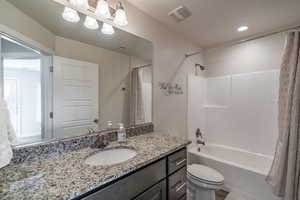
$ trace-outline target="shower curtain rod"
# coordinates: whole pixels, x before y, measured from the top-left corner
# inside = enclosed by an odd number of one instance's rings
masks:
[[[225,43],[221,45],[217,45],[212,47],[207,48],[207,49],[211,49],[221,47],[228,46],[236,44],[238,44],[246,42],[253,40],[254,40],[266,37],[280,33],[292,31],[300,31],[300,25],[294,25],[296,26],[291,26],[287,28],[285,28],[274,30],[273,31],[260,34],[254,35],[254,36],[243,39],[237,41],[233,41]],[[189,54],[185,54],[185,58],[196,55],[201,53],[199,50],[198,52],[194,52]]]
[[[148,64],[141,66],[133,68],[135,69],[139,68],[143,68],[152,66],[152,64]]]
[[[207,48],[208,49],[212,49],[222,47],[228,46],[236,44],[240,44],[246,42],[258,39],[281,33],[292,31],[300,31],[300,24],[292,26],[285,28],[283,28],[275,30],[268,32],[263,33],[254,35],[247,38],[235,41],[228,42],[221,45],[218,45]]]
[[[185,54],[185,58],[189,58],[188,57],[196,55],[202,53],[200,51],[198,52],[194,52],[189,54]]]

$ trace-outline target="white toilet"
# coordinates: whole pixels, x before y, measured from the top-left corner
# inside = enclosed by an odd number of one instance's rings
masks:
[[[224,182],[224,178],[222,174],[215,170],[206,166],[198,164],[192,164],[187,167],[187,178],[188,182],[187,193],[188,200],[215,200],[215,191],[219,189],[223,186]]]

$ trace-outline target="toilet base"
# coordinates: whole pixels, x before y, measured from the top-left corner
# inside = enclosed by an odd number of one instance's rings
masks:
[[[212,189],[204,187],[202,187],[197,184],[196,184],[192,181],[188,179],[187,184],[187,200],[216,200],[216,195],[215,193],[216,189]]]
[[[214,190],[205,190],[207,191],[201,190],[203,191],[199,190],[198,189],[195,193],[191,192],[188,188],[187,195],[187,199],[190,200],[216,200],[216,195]]]
[[[199,188],[198,188],[195,190],[191,190],[189,186],[187,189],[187,200],[214,200],[216,199],[215,195],[215,191],[213,190],[206,190]]]

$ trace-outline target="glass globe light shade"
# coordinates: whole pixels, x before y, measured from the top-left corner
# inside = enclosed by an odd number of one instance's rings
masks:
[[[96,19],[89,16],[86,16],[84,23],[84,26],[89,29],[95,30],[99,28],[99,27],[98,23]]]
[[[111,18],[110,9],[109,11],[109,6],[106,0],[99,0],[95,11],[95,14],[99,16],[107,18]]]
[[[65,20],[70,22],[75,23],[81,20],[80,19],[80,18],[77,12],[76,10],[75,12],[75,10],[68,7],[65,7],[64,11],[62,15]]]
[[[119,8],[116,12],[115,14],[114,23],[121,26],[126,26],[128,23],[126,13],[124,9],[123,8]]]
[[[104,34],[110,35],[114,34],[114,30],[112,26],[112,25],[105,23],[104,22],[101,30],[101,32]]]
[[[73,6],[81,9],[85,9],[85,10],[89,9],[89,7],[88,0],[70,0],[71,5],[73,5]]]

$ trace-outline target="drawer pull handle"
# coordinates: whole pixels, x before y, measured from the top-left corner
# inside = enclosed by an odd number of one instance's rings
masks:
[[[176,192],[178,192],[183,189],[186,185],[185,181],[184,183],[176,187]]]
[[[184,163],[185,161],[186,163],[186,159],[182,159],[182,160],[176,162],[176,166],[178,166]]]

